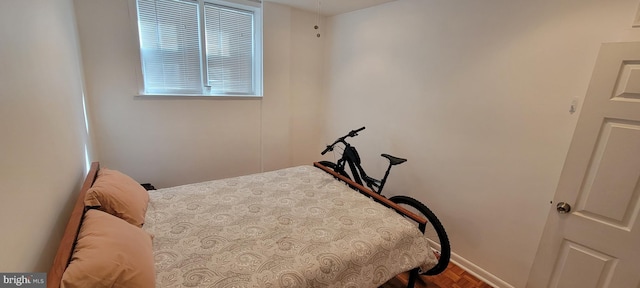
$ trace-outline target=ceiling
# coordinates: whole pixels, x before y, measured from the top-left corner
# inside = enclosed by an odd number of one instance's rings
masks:
[[[320,1],[320,14],[326,16],[331,16],[349,12],[381,4],[383,3],[395,1],[396,0],[265,0],[263,1],[273,2],[316,13],[318,8],[318,1]]]

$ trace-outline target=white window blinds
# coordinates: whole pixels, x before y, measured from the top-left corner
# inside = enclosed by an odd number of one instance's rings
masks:
[[[213,93],[238,94],[253,94],[253,67],[253,12],[206,3],[205,8],[205,20],[206,34],[208,83]]]
[[[259,95],[261,91],[261,71],[259,48],[255,8],[245,9],[199,0],[137,0],[138,18],[143,80],[145,94],[187,94],[210,95]]]
[[[138,0],[139,27],[143,75],[146,93],[184,93],[193,94],[202,93],[200,54],[200,42],[198,12],[198,5],[196,1],[178,0]]]

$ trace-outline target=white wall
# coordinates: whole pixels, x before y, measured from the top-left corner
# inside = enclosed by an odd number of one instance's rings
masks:
[[[318,19],[319,30],[315,31],[316,19],[315,14],[293,9],[292,16],[291,34],[292,38],[291,47],[291,78],[290,83],[292,98],[290,109],[292,165],[310,164],[320,159],[320,153],[326,144],[322,137],[324,112],[322,108],[322,93],[324,58],[323,60],[324,43],[326,36],[316,37],[317,32],[324,33],[325,25],[323,16]]]
[[[136,97],[137,87],[136,68],[140,65],[138,47],[134,34],[135,24],[131,20],[128,0],[76,0],[75,4],[89,100],[98,158],[104,166],[121,170],[141,182],[152,182],[157,188],[252,173],[291,166],[295,157],[291,151],[298,151],[300,155],[309,149],[306,142],[297,141],[292,135],[293,125],[314,126],[317,121],[315,115],[299,116],[291,107],[306,111],[318,103],[320,76],[304,84],[297,81],[300,72],[321,75],[322,69],[319,65],[323,46],[307,41],[297,31],[299,24],[315,19],[315,15],[277,4],[265,3],[263,12],[264,26],[264,99],[237,99]],[[308,139],[313,142],[313,137],[320,139],[317,132]]]
[[[599,47],[602,42],[640,40],[640,29],[630,29],[638,6],[638,0],[552,0],[530,1],[495,0],[479,1],[400,0],[386,4],[329,18],[328,23],[325,76],[326,80],[326,132],[324,141],[329,142],[351,129],[364,125],[368,127],[354,142],[360,150],[363,161],[379,177],[387,163],[378,155],[385,152],[410,159],[407,163],[393,169],[385,195],[406,194],[421,200],[434,210],[448,231],[457,260],[498,285],[524,287],[528,276],[578,115],[568,113],[572,99],[584,97]]]
[[[84,146],[85,138],[82,104],[82,76],[73,8],[71,0],[25,0],[21,1],[0,1],[0,232],[0,272],[48,272],[71,210],[72,196],[77,194],[85,169]]]

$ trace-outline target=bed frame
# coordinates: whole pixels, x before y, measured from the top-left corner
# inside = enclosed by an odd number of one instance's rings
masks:
[[[93,162],[80,190],[78,197],[75,203],[61,241],[54,259],[53,264],[48,273],[47,278],[47,288],[59,288],[60,286],[63,274],[71,259],[84,214],[86,211],[84,203],[84,199],[87,192],[96,180],[100,167],[99,162]],[[395,210],[418,223],[423,225],[426,224],[427,220],[407,210],[384,197],[349,179],[335,172],[329,168],[315,161],[314,166],[321,169],[347,184],[354,189],[380,203]],[[418,268],[411,271],[407,287],[412,287],[418,276]]]
[[[60,287],[62,276],[71,259],[73,251],[85,211],[84,199],[87,192],[91,187],[95,181],[100,167],[99,162],[93,162],[80,190],[78,197],[73,207],[70,218],[67,224],[52,265],[47,275],[47,288],[56,288]]]
[[[326,167],[318,162],[314,162],[314,166],[319,168],[330,174],[336,178],[347,183],[350,187],[371,198],[387,207],[391,208],[395,210],[416,222],[423,225],[427,225],[427,220],[419,216],[389,200],[385,197],[379,194],[374,192],[367,188],[337,173],[330,168]]]

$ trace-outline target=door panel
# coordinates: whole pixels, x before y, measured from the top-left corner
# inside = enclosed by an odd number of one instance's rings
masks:
[[[617,260],[610,256],[573,242],[569,241],[564,241],[556,265],[563,268],[556,270],[552,276],[551,287],[564,287],[589,288],[604,287],[611,278],[613,268]]]
[[[635,287],[640,284],[640,229],[636,220],[640,210],[640,43],[608,43],[601,47],[589,87],[553,201],[527,286],[532,288],[557,287]],[[562,214],[557,211],[555,203],[563,201],[574,207],[568,213]]]
[[[636,61],[625,61],[623,64],[620,75],[615,92],[614,97],[615,100],[627,101],[640,100],[640,62]]]
[[[638,193],[638,181],[640,177],[640,122],[628,122],[610,119],[606,118],[596,146],[595,153],[586,176],[586,182],[582,189],[576,205],[576,212],[598,218],[605,222],[624,228],[629,229],[631,217],[636,208]]]

